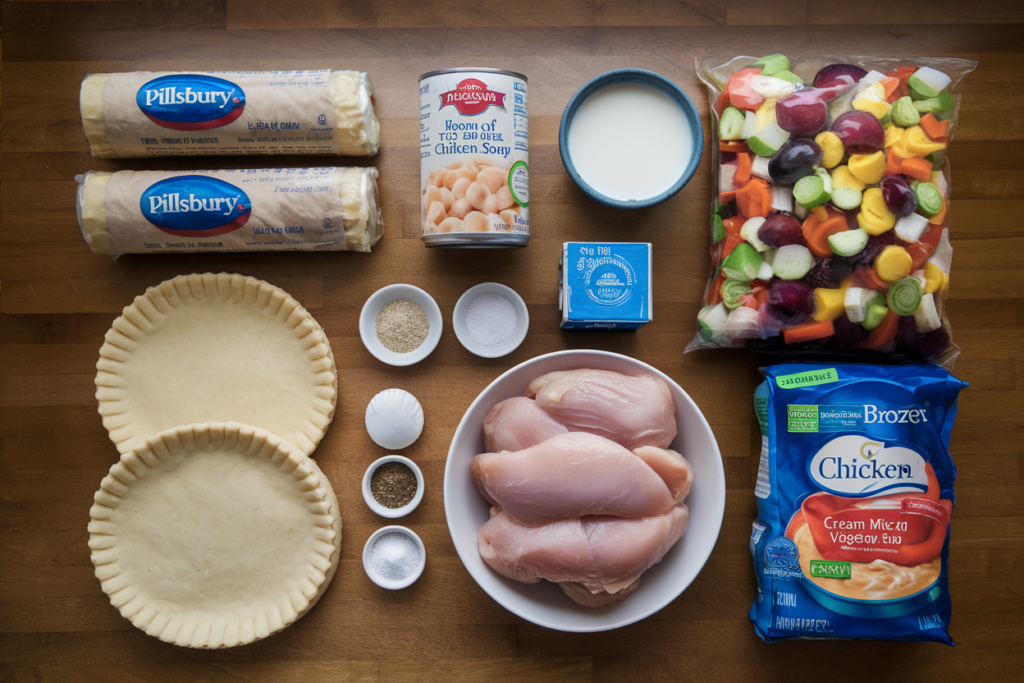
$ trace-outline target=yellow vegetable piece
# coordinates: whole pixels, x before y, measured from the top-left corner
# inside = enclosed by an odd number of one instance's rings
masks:
[[[898,281],[907,276],[910,272],[913,264],[913,260],[909,253],[902,246],[891,245],[886,247],[875,260],[875,267],[876,273],[881,280],[891,283]]]
[[[864,192],[866,185],[854,176],[846,165],[835,167],[831,174],[834,188],[853,189],[859,192]]]
[[[856,100],[853,105],[854,108],[871,113],[880,120],[882,119],[891,112],[891,105],[885,102],[869,101],[862,102],[859,107]]]
[[[845,308],[844,303],[846,292],[845,288],[838,289],[820,288],[816,288],[813,293],[813,297],[815,309],[813,316],[814,321],[822,322],[836,319],[845,312]]]
[[[884,148],[887,148],[902,142],[906,129],[900,127],[895,125],[892,125],[885,130]]]
[[[946,148],[946,143],[932,141],[922,127],[918,125],[908,129],[901,144],[911,156],[924,157],[935,152]]]
[[[869,235],[880,235],[893,228],[896,222],[896,215],[889,210],[885,202],[881,188],[867,188],[864,193],[860,212],[857,217],[858,223]]]
[[[845,154],[845,149],[843,144],[839,137],[834,133],[826,131],[818,134],[815,138],[815,141],[822,150],[822,156],[820,164],[823,168],[830,169],[838,165],[842,160]]]
[[[859,180],[867,185],[871,185],[880,183],[884,176],[886,171],[886,161],[885,154],[881,151],[868,155],[852,155],[848,163],[849,171]]]
[[[879,82],[875,82],[867,87],[853,99],[852,106],[855,110],[868,111],[881,121],[891,110],[891,105],[885,102],[885,97],[884,86]]]
[[[924,265],[924,271],[925,281],[924,293],[933,293],[937,292],[942,288],[946,275],[937,265],[930,261],[926,261]]]

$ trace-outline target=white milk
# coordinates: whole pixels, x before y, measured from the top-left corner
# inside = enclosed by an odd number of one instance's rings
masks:
[[[640,200],[650,198],[670,189],[686,169],[692,154],[692,135],[691,126],[681,106],[662,91],[650,86],[634,83],[622,83],[606,87],[592,94],[576,112],[571,124],[568,137],[568,150],[573,164],[584,181],[601,194],[619,201]]]

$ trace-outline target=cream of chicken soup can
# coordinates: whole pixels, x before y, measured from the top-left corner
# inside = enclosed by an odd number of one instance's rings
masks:
[[[421,204],[423,239],[427,247],[524,247],[529,241],[529,194],[527,80],[524,75],[510,71],[479,68],[455,68],[429,72],[420,77]]]

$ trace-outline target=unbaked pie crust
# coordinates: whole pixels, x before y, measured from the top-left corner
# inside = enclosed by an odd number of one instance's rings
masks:
[[[120,453],[127,453],[153,435],[176,426],[212,421],[233,421],[261,427],[292,443],[307,456],[314,451],[334,415],[337,397],[337,373],[329,342],[319,324],[295,299],[281,289],[257,279],[234,273],[182,275],[150,288],[123,311],[106,334],[97,365],[96,395],[104,425]]]
[[[138,628],[169,643],[196,648],[223,648],[249,643],[280,631],[305,614],[327,589],[337,567],[341,540],[341,518],[333,488],[312,459],[268,431],[235,423],[208,423],[175,428],[158,434],[122,456],[102,482],[90,512],[89,543],[96,574],[114,606]]]

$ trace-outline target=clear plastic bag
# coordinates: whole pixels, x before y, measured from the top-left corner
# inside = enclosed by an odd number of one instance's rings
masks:
[[[686,351],[704,348],[746,348],[793,358],[821,355],[879,360],[938,362],[951,368],[959,350],[953,343],[945,303],[949,283],[950,167],[945,155],[956,129],[962,79],[978,65],[970,60],[921,58],[895,59],[855,56],[827,56],[791,61],[781,54],[760,59],[742,56],[716,67],[710,60],[697,61],[698,75],[708,87],[712,111],[713,187],[717,188],[712,217],[711,274],[698,318],[698,332]]]

